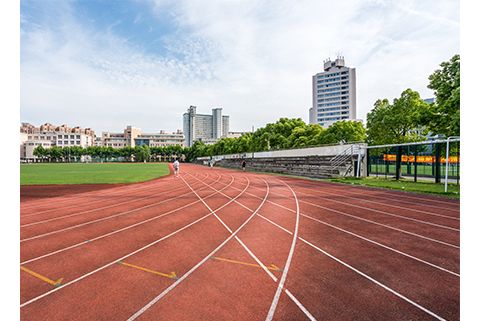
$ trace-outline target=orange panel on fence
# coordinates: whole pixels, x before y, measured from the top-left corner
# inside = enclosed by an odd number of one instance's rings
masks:
[[[417,156],[417,162],[420,163],[434,163],[435,161],[435,156]],[[412,155],[402,155],[402,162],[409,162],[413,163],[415,161],[415,157]],[[386,161],[396,161],[396,155],[394,154],[384,154],[382,158]],[[449,163],[459,163],[459,156],[449,156]],[[441,163],[445,163],[446,159],[442,156],[440,160]]]

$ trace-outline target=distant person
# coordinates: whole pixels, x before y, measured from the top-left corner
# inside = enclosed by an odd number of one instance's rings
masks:
[[[242,170],[245,171],[246,163],[244,159],[242,162]]]
[[[175,159],[174,164],[173,162],[174,173],[174,177],[177,177],[179,173],[180,168],[180,164],[178,160],[179,159]]]

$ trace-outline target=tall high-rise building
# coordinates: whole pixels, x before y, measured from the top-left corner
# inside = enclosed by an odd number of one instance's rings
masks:
[[[328,60],[324,61],[324,71],[316,74],[312,78],[312,84],[313,96],[312,106],[309,111],[309,122],[314,124],[317,123],[324,127],[328,127],[337,121],[344,120],[356,120],[356,72],[355,68],[350,68],[345,66],[344,57],[339,56],[334,61]]]
[[[185,137],[185,145],[190,148],[194,142],[198,140],[201,140],[206,143],[212,143],[228,135],[229,129],[229,116],[222,115],[222,108],[216,108],[212,109],[212,115],[201,114],[197,114],[196,110],[196,106],[190,106],[186,113],[183,114],[183,129]]]

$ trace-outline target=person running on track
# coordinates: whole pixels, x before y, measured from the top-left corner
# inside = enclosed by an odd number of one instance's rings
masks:
[[[244,159],[242,162],[242,170],[245,171],[246,163]]]
[[[176,158],[174,162],[173,163],[174,173],[174,177],[177,177],[179,173],[180,168],[180,164],[177,158]]]

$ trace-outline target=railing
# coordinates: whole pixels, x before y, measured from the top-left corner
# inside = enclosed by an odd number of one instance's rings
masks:
[[[330,160],[330,165],[332,170],[338,169],[346,164],[349,160],[353,161],[356,155],[358,159],[358,165],[357,174],[359,177],[360,163],[360,157],[363,153],[363,150],[359,144],[353,144],[338,154]],[[344,176],[352,170],[353,165],[352,162],[345,172]]]

